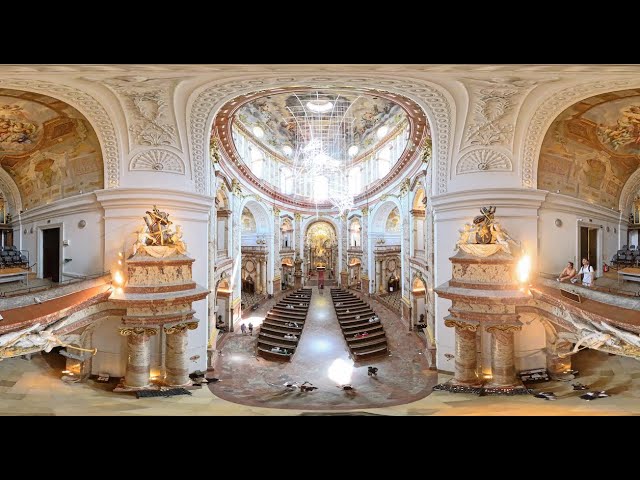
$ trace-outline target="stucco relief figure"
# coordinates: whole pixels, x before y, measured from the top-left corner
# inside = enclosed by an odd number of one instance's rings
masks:
[[[497,222],[492,225],[492,239],[491,243],[499,244],[506,253],[511,254],[510,248],[510,244],[519,245],[513,238],[509,236],[507,232],[503,230],[501,226]]]
[[[187,249],[186,244],[182,239],[183,234],[181,225],[176,225],[176,229],[175,233],[171,236],[170,240],[170,244],[174,245],[177,249],[178,253],[185,254]]]
[[[458,242],[456,243],[455,250],[458,250],[462,244],[466,244],[471,243],[470,240],[472,239],[472,235],[474,235],[474,232],[472,230],[472,226],[469,224],[465,224],[463,228],[463,230],[459,230],[460,234],[460,236]]]
[[[133,246],[133,254],[135,255],[141,247],[143,250],[145,245],[146,246],[149,235],[146,228],[145,227],[141,227],[137,232],[137,239]]]

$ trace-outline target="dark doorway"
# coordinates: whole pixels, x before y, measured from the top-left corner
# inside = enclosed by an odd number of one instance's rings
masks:
[[[43,270],[43,278],[50,278],[52,282],[60,282],[60,228],[52,228],[42,230],[43,248],[42,252],[43,256],[42,260]]]
[[[580,227],[580,257],[578,260],[578,266],[575,268],[580,269],[582,258],[588,258],[589,263],[596,271],[598,267],[597,262],[597,242],[598,228]]]

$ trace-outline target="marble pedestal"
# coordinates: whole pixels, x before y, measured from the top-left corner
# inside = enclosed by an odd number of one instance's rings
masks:
[[[440,296],[451,300],[450,315],[445,320],[445,326],[456,328],[455,367],[454,377],[448,385],[440,385],[436,389],[443,390],[501,394],[528,393],[517,376],[514,354],[514,335],[521,327],[517,307],[526,304],[530,297],[529,293],[520,289],[515,276],[517,259],[492,245],[474,245],[472,253],[460,250],[451,258],[453,278],[435,290]],[[490,349],[490,365],[481,365],[482,351],[489,353]],[[490,342],[481,342],[483,331],[491,334]]]
[[[124,384],[118,387],[116,391],[126,391],[130,389],[144,389],[150,386],[150,369],[164,367],[164,384],[173,386],[189,384],[189,362],[187,350],[187,330],[197,328],[199,320],[194,317],[195,311],[192,307],[192,302],[204,299],[211,292],[192,281],[192,266],[194,259],[182,254],[173,254],[167,249],[167,255],[155,257],[139,252],[126,261],[128,282],[124,288],[115,290],[110,297],[111,303],[127,310],[122,319],[121,334],[128,336],[127,350],[127,367]],[[151,365],[150,346],[150,336],[157,334],[164,327],[165,341],[161,348],[165,353],[165,365]]]

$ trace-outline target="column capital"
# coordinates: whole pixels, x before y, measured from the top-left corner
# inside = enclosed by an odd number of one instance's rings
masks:
[[[168,335],[176,333],[181,333],[187,330],[195,330],[198,326],[198,322],[188,322],[186,323],[178,324],[171,326],[164,326],[164,332]]]
[[[295,221],[301,221],[301,219],[302,217],[300,213],[295,213],[294,216]]]
[[[366,217],[367,216],[369,215],[369,207],[367,206],[363,207],[362,206],[361,212],[362,210],[362,215]]]
[[[487,333],[492,333],[498,331],[508,333],[512,333],[518,331],[522,329],[522,325],[502,324],[493,325],[489,326],[485,329]]]
[[[469,323],[456,319],[446,319],[444,323],[448,327],[454,327],[461,330],[467,330],[471,332],[476,332],[478,325]]]
[[[125,336],[137,335],[141,335],[152,336],[158,333],[157,329],[153,328],[145,327],[119,327],[119,334]]]

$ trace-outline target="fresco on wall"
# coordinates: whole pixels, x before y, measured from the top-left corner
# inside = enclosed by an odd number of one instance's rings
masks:
[[[567,109],[558,116],[547,132],[541,150],[538,168],[538,188],[576,197],[610,208],[618,208],[619,196],[626,181],[640,166],[640,91],[636,89],[609,93],[587,99],[578,103]]]
[[[376,134],[378,128],[385,125],[391,129],[407,119],[406,113],[399,105],[380,97],[328,90],[320,92],[303,92],[278,94],[258,98],[239,108],[236,118],[250,131],[257,125],[265,131],[262,141],[281,153],[284,146],[295,147],[299,137],[306,138],[305,132],[298,131],[304,123],[295,118],[301,115],[306,118],[313,117],[313,122],[321,122],[333,115],[340,115],[348,128],[345,133],[347,145],[357,145],[362,152],[374,146],[378,140]],[[324,100],[333,102],[333,110],[320,114],[307,110],[307,101]]]
[[[64,102],[43,95],[0,88],[0,164],[12,177],[18,186],[22,199],[23,208],[29,209],[78,194],[103,188],[103,164],[99,141],[87,120],[76,110]]]
[[[248,208],[244,207],[241,218],[242,232],[250,233],[251,232],[256,232],[256,224],[255,219],[253,215]]]
[[[396,206],[390,213],[388,217],[386,222],[386,226],[385,230],[390,233],[400,232],[401,224],[399,211]]]

